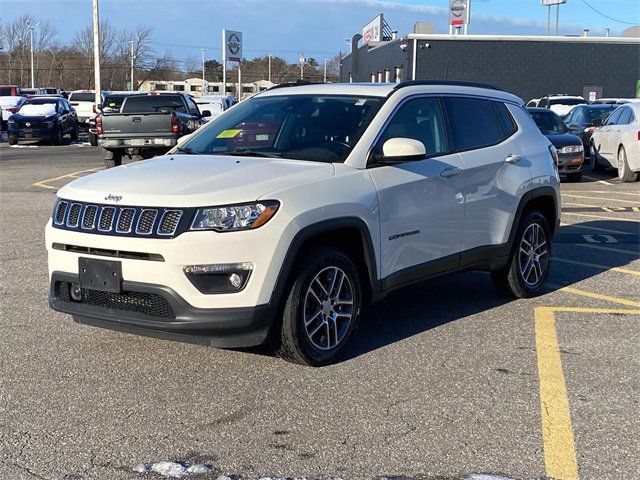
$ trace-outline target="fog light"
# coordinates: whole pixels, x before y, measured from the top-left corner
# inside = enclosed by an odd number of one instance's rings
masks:
[[[71,297],[74,301],[79,302],[82,300],[82,290],[79,284],[72,284],[70,288],[70,293]]]
[[[245,286],[253,268],[252,263],[238,263],[234,264],[218,264],[185,266],[183,269],[187,277],[194,286],[202,293],[208,294],[217,293],[233,293],[241,291]]]

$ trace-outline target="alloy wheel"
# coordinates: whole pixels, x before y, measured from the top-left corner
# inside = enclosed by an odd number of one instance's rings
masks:
[[[353,287],[349,278],[344,271],[337,267],[331,266],[323,269],[315,275],[308,288],[305,298],[303,318],[306,335],[311,344],[316,348],[322,350],[331,350],[340,344],[348,332],[354,313]]]
[[[528,226],[523,235],[519,251],[519,266],[522,279],[527,286],[534,287],[540,283],[549,265],[549,247],[544,230],[538,223],[533,223]]]

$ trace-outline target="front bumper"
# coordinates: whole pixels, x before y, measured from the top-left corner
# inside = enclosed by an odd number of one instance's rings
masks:
[[[27,139],[25,140],[34,139],[50,139],[55,138],[55,132],[52,128],[36,129],[22,129],[8,128],[8,135],[14,136],[20,139]]]
[[[584,155],[581,151],[580,153],[558,154],[558,162],[557,167],[560,174],[574,173],[578,173],[582,171],[582,167],[584,162]]]
[[[81,301],[72,300],[68,287],[79,282],[78,275],[60,272],[52,272],[49,299],[49,304],[52,309],[65,313],[71,314],[76,322],[119,331],[222,348],[239,348],[259,345],[265,342],[274,318],[275,309],[268,304],[251,307],[227,308],[196,308],[190,305],[169,287],[145,283],[124,281],[121,293],[107,293],[94,290],[84,289]]]

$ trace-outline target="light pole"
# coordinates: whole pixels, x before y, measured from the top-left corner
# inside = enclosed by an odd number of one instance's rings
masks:
[[[205,94],[205,48],[201,48],[202,71],[202,85],[201,96],[204,96]]]
[[[327,67],[328,59],[324,59],[324,83],[327,83]]]
[[[98,109],[102,102],[101,95],[100,65],[100,47],[99,24],[99,11],[98,0],[93,0],[93,36],[94,58],[94,75],[95,97],[95,105]]]
[[[304,64],[305,60],[304,53],[302,52],[299,53],[300,71],[300,79],[303,79],[304,73]]]
[[[130,90],[133,91],[134,89],[134,63],[135,59],[134,50],[134,41],[132,40],[128,43],[130,43],[131,49],[131,55],[130,53],[131,61],[131,67],[130,65],[131,70],[130,75]]]
[[[31,71],[31,88],[35,88],[35,82],[34,61],[33,35],[33,33],[35,28],[39,26],[39,23],[32,25],[30,20],[26,20],[26,26],[30,33],[30,49]]]
[[[271,68],[272,56],[270,55],[268,55],[268,80],[270,84],[271,82],[271,78],[272,78],[271,74],[272,70]]]

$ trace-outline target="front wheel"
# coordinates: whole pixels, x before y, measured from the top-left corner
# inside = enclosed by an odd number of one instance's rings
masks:
[[[62,145],[64,141],[64,134],[61,126],[55,131],[54,142],[53,140],[54,145]]]
[[[8,141],[9,145],[17,145],[18,143],[18,137],[15,135],[11,135],[11,133],[8,137]]]
[[[638,178],[638,173],[631,170],[629,166],[625,148],[621,146],[618,152],[618,175],[619,179],[623,182],[635,182]]]
[[[359,319],[362,299],[360,279],[357,268],[347,255],[335,248],[323,247],[306,256],[296,269],[287,297],[283,312],[279,343],[276,353],[282,358],[291,362],[311,366],[322,366],[331,363],[344,349],[356,328]]]
[[[598,152],[596,146],[595,148],[595,144],[591,143],[590,146],[590,152],[589,161],[591,170],[594,172],[602,171],[603,167],[599,164],[598,157]]]
[[[551,263],[551,232],[546,218],[538,211],[534,210],[525,213],[518,227],[508,264],[504,268],[492,272],[492,279],[497,289],[507,297],[516,298],[527,298],[539,294],[548,275]]]
[[[79,135],[79,128],[77,124],[76,124],[71,133],[71,139],[74,141],[78,141]]]

